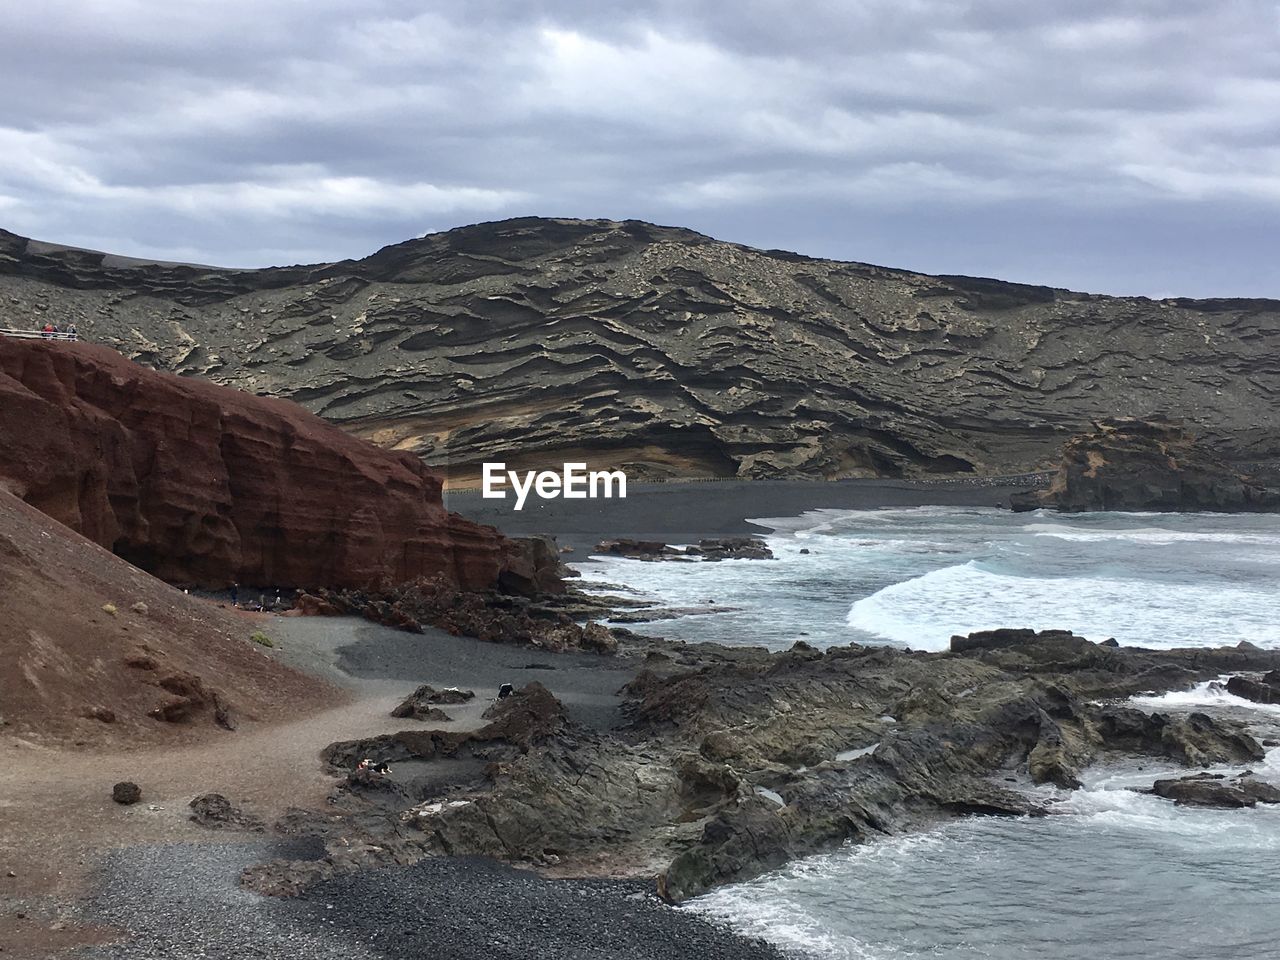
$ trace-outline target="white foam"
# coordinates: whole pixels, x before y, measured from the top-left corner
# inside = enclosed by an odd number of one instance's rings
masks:
[[[779,806],[786,806],[786,802],[782,796],[774,790],[758,785],[755,789],[755,793],[760,796],[773,802]]]
[[[1129,702],[1138,707],[1151,711],[1214,708],[1252,711],[1280,716],[1280,704],[1261,704],[1230,694],[1224,686],[1227,676],[1223,675],[1219,680],[1200,683],[1188,690],[1171,692],[1159,695],[1141,695],[1131,698]]]
[[[988,571],[976,560],[939,569],[888,587],[852,604],[847,617],[848,626],[882,638],[921,649],[945,649],[951,635],[1004,627],[1067,629],[1092,639],[1116,638],[1123,644],[1157,647],[1233,645],[1243,639],[1268,648],[1280,648],[1280,591],[1226,583],[1174,583],[1120,578],[1015,576]]]
[[[1096,542],[1119,541],[1137,544],[1165,545],[1185,542],[1239,544],[1280,545],[1280,537],[1273,533],[1221,531],[1197,531],[1150,527],[1123,529],[1106,529],[1071,526],[1061,523],[1027,524],[1022,530],[1035,536],[1047,537],[1076,542]]]
[[[878,742],[869,746],[865,747],[847,750],[836,754],[835,760],[843,762],[852,761],[872,754],[881,744]]]

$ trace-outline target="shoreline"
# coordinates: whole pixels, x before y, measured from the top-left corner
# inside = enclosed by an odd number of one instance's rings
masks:
[[[591,549],[601,540],[624,538],[678,542],[764,532],[763,528],[747,521],[754,518],[796,516],[812,510],[831,509],[854,510],[919,506],[1008,507],[1010,495],[1039,486],[1045,474],[1016,477],[967,477],[942,480],[844,480],[840,481],[760,480],[676,481],[628,484],[627,498],[590,500],[541,500],[531,496],[521,511],[513,510],[514,499],[484,499],[478,489],[444,491],[445,508],[477,522],[491,525],[510,536],[549,535],[578,554]]]
[[[270,960],[295,960],[300,957],[380,960],[446,946],[454,960],[491,960],[496,942],[528,955],[567,960],[655,960],[676,954],[718,960],[782,960],[780,951],[701,915],[662,903],[650,882],[618,879],[554,878],[486,858],[432,857],[411,866],[378,865],[314,884],[296,898],[267,897],[240,886],[242,869],[281,856],[306,862],[326,853],[320,836],[277,834],[269,825],[296,803],[323,818],[337,778],[323,769],[322,748],[334,741],[382,735],[405,729],[463,732],[481,725],[480,712],[501,682],[540,682],[555,690],[570,718],[584,729],[606,731],[618,722],[619,689],[634,677],[637,664],[632,660],[491,643],[430,630],[419,636],[353,618],[259,616],[260,627],[277,642],[267,655],[343,688],[350,702],[335,710],[255,729],[254,740],[217,739],[212,742],[145,750],[76,762],[74,755],[43,757],[50,805],[58,782],[75,800],[62,811],[76,823],[77,848],[62,872],[35,886],[22,846],[46,844],[36,831],[0,847],[0,932],[7,957],[40,959],[66,951],[86,960],[148,960],[176,956],[255,956]],[[454,722],[443,724],[391,719],[389,709],[421,683],[475,689],[474,703],[447,708]],[[269,824],[265,833],[199,827],[187,820],[189,798],[213,790]],[[110,798],[111,781],[132,774],[145,790],[142,804],[119,808]],[[433,777],[445,787],[459,767],[446,761]],[[240,745],[252,748],[240,770]]]

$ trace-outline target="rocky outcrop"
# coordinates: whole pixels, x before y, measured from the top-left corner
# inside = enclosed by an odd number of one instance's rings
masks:
[[[597,623],[578,624],[570,614],[555,608],[556,594],[534,598],[499,592],[464,591],[440,578],[414,580],[379,591],[320,591],[299,596],[298,607],[306,615],[357,615],[388,627],[419,633],[428,625],[454,634],[499,643],[531,646],[553,651],[578,650],[599,653],[614,653],[618,643],[610,630]],[[576,610],[576,597],[565,598],[569,610]]]
[[[431,575],[472,590],[494,587],[505,562],[507,545],[499,533],[445,512],[439,479],[411,454],[385,451],[341,431],[289,403],[252,396],[196,379],[156,373],[100,346],[0,338],[0,484],[46,514],[166,581],[220,587],[234,582],[279,587],[365,587]]]
[[[985,279],[936,276],[721,243],[692,231],[637,222],[527,218],[465,227],[388,247],[359,261],[253,271],[142,263],[0,235],[0,294],[13,325],[75,320],[81,334],[154,366],[296,401],[381,445],[412,452],[460,477],[474,478],[485,460],[527,470],[586,458],[594,469],[622,465],[631,476],[834,477],[1019,472],[1047,467],[1064,440],[1100,417],[1174,411],[1193,418],[1216,450],[1249,462],[1280,455],[1280,373],[1270,349],[1280,331],[1280,304],[1265,300],[1192,300],[1107,297]]]
[[[449,722],[452,718],[438,706],[443,704],[456,705],[474,699],[475,695],[473,691],[465,691],[453,688],[438,691],[433,686],[423,684],[392,710],[390,715],[395,718],[406,718],[418,720],[438,722]]]
[[[417,795],[397,787],[398,809],[381,790],[370,804],[386,813],[382,825],[348,792],[336,798],[322,828],[333,852],[317,868],[284,864],[248,872],[249,883],[279,892],[310,871],[323,873],[438,854],[479,854],[558,870],[654,877],[667,899],[680,901],[719,884],[747,879],[797,856],[921,828],[956,815],[1042,815],[1036,796],[1009,788],[1006,779],[1075,788],[1084,765],[1099,759],[1138,755],[1194,766],[1257,761],[1262,748],[1239,724],[1206,716],[1151,714],[1105,701],[1143,691],[1175,689],[1219,674],[1225,661],[1256,670],[1280,664],[1280,654],[1245,649],[1158,651],[1105,647],[1061,631],[1011,631],[997,644],[989,633],[960,652],[937,654],[853,645],[821,651],[800,643],[785,653],[651,642],[642,646],[646,668],[625,689],[625,724],[607,733],[573,724],[545,688],[528,688],[498,706],[494,720],[479,732],[413,731],[330,747],[326,757],[340,771],[366,755],[391,760],[469,760],[478,764],[467,782]],[[372,851],[352,862],[351,849]]]
[[[1098,422],[1093,432],[1074,437],[1065,444],[1060,472],[1047,489],[1014,496],[1010,504],[1015,511],[1049,508],[1065,512],[1104,511],[1193,511],[1238,512],[1280,510],[1280,488],[1272,488],[1262,481],[1238,473],[1215,452],[1200,443],[1183,425],[1166,420],[1111,419]]]
[[[723,538],[700,539],[697,544],[691,544],[680,548],[659,542],[626,538],[602,541],[594,548],[597,553],[643,560],[686,560],[695,559],[712,562],[728,559],[773,559],[774,555],[763,539],[756,537],[731,537]]]
[[[191,822],[210,829],[222,829],[226,828],[262,832],[266,826],[260,818],[236,806],[224,795],[216,793],[208,793],[194,797],[188,805],[191,812],[188,818]]]
[[[1231,676],[1226,683],[1226,690],[1233,695],[1258,703],[1280,705],[1280,669],[1266,673],[1259,679],[1243,676]]]

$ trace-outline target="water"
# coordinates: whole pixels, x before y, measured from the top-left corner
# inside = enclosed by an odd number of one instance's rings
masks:
[[[944,650],[951,634],[1002,626],[1070,629],[1088,637],[1156,647],[1234,644],[1241,640],[1280,649],[1280,516],[1098,514],[1068,517],[955,507],[859,511],[816,511],[802,517],[761,520],[778,562],[729,561],[713,564],[644,563],[610,558],[586,573],[674,607],[710,605],[731,610],[654,623],[648,632],[674,637],[785,648],[799,638],[822,646],[855,641]],[[1280,807],[1227,811],[1189,809],[1131,791],[1173,770],[1132,766],[1087,772],[1085,788],[1071,793],[1041,788],[1054,816],[1032,820],[973,818],[927,832],[844,849],[797,862],[749,883],[723,888],[689,905],[806,958],[932,958],[948,960],[1072,960],[1076,958],[1208,960],[1280,956]],[[1206,682],[1191,690],[1134,699],[1140,708],[1165,711],[1208,710],[1248,721],[1264,736],[1280,732],[1280,707],[1256,706]],[[1280,750],[1272,750],[1257,773],[1280,783]]]
[[[1073,517],[983,509],[929,507],[858,511],[819,510],[797,518],[758,519],[779,561],[726,561],[716,564],[650,563],[607,557],[585,569],[588,577],[626,586],[667,606],[729,608],[721,612],[638,626],[638,630],[676,638],[786,648],[799,639],[822,646],[853,641],[889,643],[920,649],[945,649],[952,634],[997,627],[1062,628],[1093,639],[1156,647],[1234,644],[1244,639],[1265,647],[1280,648],[1280,516],[1097,514]]]
[[[1280,865],[1280,809],[1263,807],[1241,811],[1190,810],[1122,789],[1096,786],[1058,804],[1059,815],[1038,820],[968,819],[919,835],[890,839],[800,861],[755,881],[721,889],[695,902],[693,908],[800,953],[837,960],[867,958],[951,958],[955,960],[1065,960],[1093,956],[1124,960],[1274,957],[1280,952],[1280,920],[1277,916],[1276,868]]]

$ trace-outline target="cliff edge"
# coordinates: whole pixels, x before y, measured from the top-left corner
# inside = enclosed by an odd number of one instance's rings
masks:
[[[386,451],[341,431],[291,403],[249,395],[194,378],[157,373],[99,345],[0,338],[0,487],[139,567],[168,582],[219,587],[235,582],[275,587],[367,587],[436,575],[466,590],[494,587],[510,547],[498,532],[447,512],[442,505],[440,479],[411,454]]]

